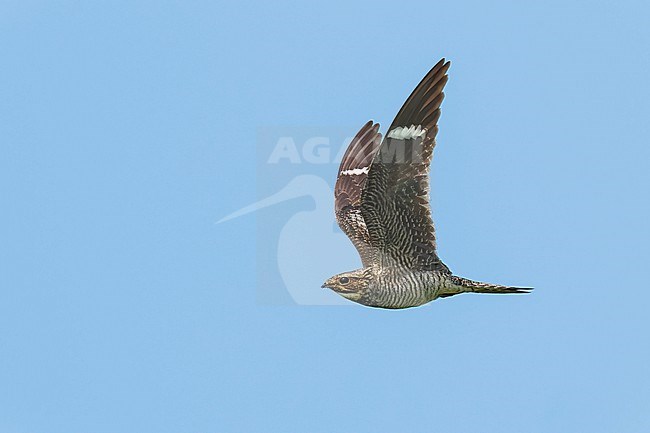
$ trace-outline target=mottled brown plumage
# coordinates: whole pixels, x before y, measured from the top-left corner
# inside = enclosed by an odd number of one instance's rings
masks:
[[[481,283],[454,276],[437,255],[435,233],[429,202],[429,170],[438,129],[438,121],[450,64],[442,59],[429,72],[414,90],[401,108],[383,140],[377,123],[370,121],[364,125],[351,142],[341,162],[335,189],[335,212],[338,224],[350,239],[360,254],[363,268],[337,275],[327,280],[324,285],[349,299],[366,305],[387,308],[405,308],[424,304],[439,297],[446,297],[465,292],[486,293],[527,293],[530,289]]]

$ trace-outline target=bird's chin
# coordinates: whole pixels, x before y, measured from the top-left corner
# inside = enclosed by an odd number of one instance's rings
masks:
[[[362,295],[360,293],[356,292],[349,292],[337,291],[338,294],[343,297],[347,299],[352,301],[357,302],[361,299]]]

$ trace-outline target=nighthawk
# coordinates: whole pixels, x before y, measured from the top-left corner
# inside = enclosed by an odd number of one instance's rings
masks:
[[[398,113],[383,140],[377,123],[370,121],[364,125],[351,142],[341,162],[335,187],[335,213],[338,224],[355,246],[361,258],[363,268],[330,277],[323,285],[350,300],[367,306],[396,309],[418,306],[436,299],[463,293],[528,293],[532,288],[510,287],[473,281],[454,275],[437,255],[435,234],[429,203],[429,169],[438,128],[437,124],[444,95],[443,89],[448,80],[447,72],[451,63],[441,59],[427,74],[408,98]]]

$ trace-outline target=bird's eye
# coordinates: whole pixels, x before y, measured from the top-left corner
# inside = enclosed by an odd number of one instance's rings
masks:
[[[345,284],[349,283],[349,278],[347,277],[341,277],[339,280],[339,281],[341,284]]]

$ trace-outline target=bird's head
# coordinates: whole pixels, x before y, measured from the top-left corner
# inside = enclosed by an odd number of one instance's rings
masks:
[[[329,278],[325,282],[322,286],[322,288],[328,288],[348,299],[357,302],[367,293],[372,277],[371,272],[367,269],[358,269],[358,270],[342,273]]]

